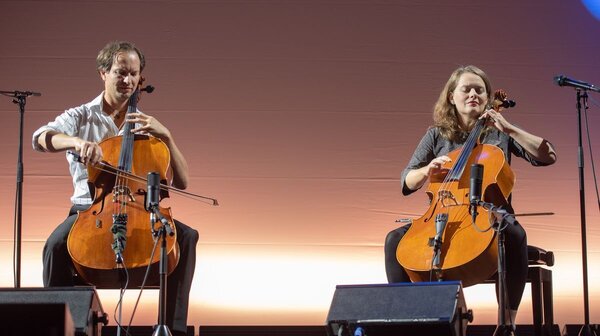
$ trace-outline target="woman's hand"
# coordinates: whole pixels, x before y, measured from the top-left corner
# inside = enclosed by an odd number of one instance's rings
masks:
[[[427,176],[429,177],[433,175],[438,174],[449,169],[443,167],[443,165],[448,162],[452,161],[448,156],[444,155],[441,156],[436,158],[431,161],[425,168]]]
[[[431,176],[442,172],[448,170],[447,168],[443,168],[443,165],[448,162],[453,161],[447,156],[443,155],[434,159],[427,165],[420,168],[409,171],[406,177],[404,182],[406,187],[411,190],[416,190],[422,187],[425,183]]]
[[[488,109],[481,115],[480,119],[488,117],[487,125],[492,126],[504,133],[509,134],[514,129],[513,125],[508,122],[501,113],[498,112],[493,109]]]

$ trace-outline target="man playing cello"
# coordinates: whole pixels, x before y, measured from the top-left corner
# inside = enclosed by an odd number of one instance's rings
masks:
[[[77,212],[87,209],[93,202],[88,185],[88,174],[86,164],[93,165],[102,161],[103,157],[102,148],[97,144],[107,138],[117,136],[124,123],[135,123],[131,133],[149,134],[163,141],[170,151],[170,166],[172,170],[171,186],[184,190],[188,183],[188,168],[186,160],[178,148],[170,131],[155,118],[137,111],[126,115],[129,99],[138,87],[145,64],[145,57],[138,48],[129,42],[110,42],[97,55],[97,69],[104,84],[104,91],[91,102],[67,110],[52,121],[36,130],[33,135],[33,146],[35,150],[43,152],[57,152],[71,150],[79,154],[82,163],[78,162],[71,156],[67,155],[71,175],[73,180],[74,192],[71,198],[72,206],[66,219],[50,234],[43,251],[43,282],[45,287],[73,286],[73,264],[67,249],[67,238],[71,228],[77,217]],[[196,261],[196,247],[199,232],[175,220],[180,255],[178,265],[168,277],[167,285],[167,324],[173,335],[185,335],[190,292]]]

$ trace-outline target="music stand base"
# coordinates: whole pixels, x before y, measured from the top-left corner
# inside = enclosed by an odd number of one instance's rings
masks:
[[[153,336],[172,336],[172,334],[169,329],[168,326],[164,325],[157,325],[152,335]]]

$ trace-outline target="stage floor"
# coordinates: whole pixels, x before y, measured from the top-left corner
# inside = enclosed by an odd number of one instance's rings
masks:
[[[326,326],[200,326],[199,328],[192,326],[188,326],[188,336],[261,336],[265,335],[272,336],[328,336]],[[581,325],[568,324],[566,325],[554,325],[551,334],[546,336],[577,336],[581,329]],[[464,336],[492,336],[496,326],[492,325],[474,325],[467,326],[467,334]],[[150,335],[152,331],[152,326],[133,326],[130,331],[131,336],[135,336]],[[522,336],[535,336],[533,325],[517,325],[517,335]],[[117,336],[116,326],[105,326],[102,330],[102,336]],[[600,332],[600,325],[595,324],[590,325],[597,334]],[[384,335],[380,333],[372,334],[367,329],[367,335],[371,336]],[[393,335],[402,336],[402,333],[395,333]]]

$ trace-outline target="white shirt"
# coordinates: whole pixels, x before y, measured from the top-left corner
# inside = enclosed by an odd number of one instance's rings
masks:
[[[47,130],[51,130],[71,136],[77,137],[87,141],[98,143],[105,139],[119,134],[119,130],[111,117],[102,110],[104,91],[100,95],[90,102],[67,110],[46,125],[41,127],[33,133],[32,142],[34,149],[38,151],[46,151],[38,143],[38,139],[41,134]],[[86,166],[74,160],[72,155],[66,154],[70,172],[73,182],[74,192],[71,198],[71,202],[76,205],[82,205],[91,204],[92,200],[87,182],[88,182],[88,174]]]

